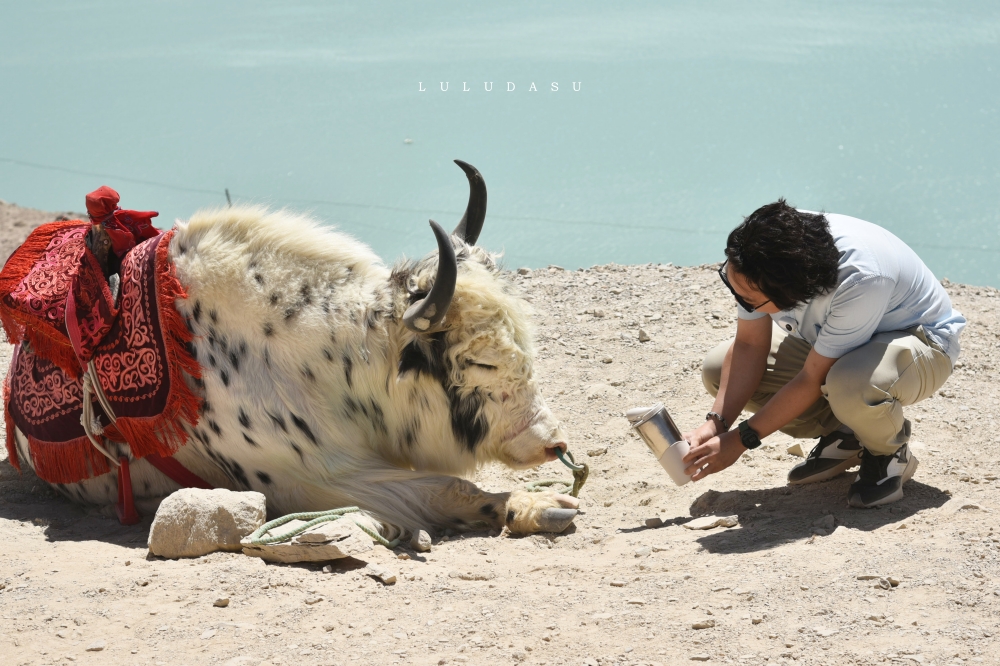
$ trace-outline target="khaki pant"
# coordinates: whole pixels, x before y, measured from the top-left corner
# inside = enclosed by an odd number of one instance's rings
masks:
[[[952,371],[950,358],[929,341],[921,327],[909,330],[878,333],[867,343],[842,357],[832,366],[822,387],[823,397],[780,430],[786,434],[800,438],[815,438],[832,432],[842,425],[850,427],[862,445],[876,455],[892,454],[910,439],[910,423],[903,415],[903,407],[926,399],[942,386]],[[811,347],[807,341],[785,334],[778,326],[772,328],[772,343],[764,376],[747,406],[748,410],[755,412],[802,369]],[[730,340],[712,349],[703,363],[703,381],[710,394],[717,396],[725,355],[734,341]]]

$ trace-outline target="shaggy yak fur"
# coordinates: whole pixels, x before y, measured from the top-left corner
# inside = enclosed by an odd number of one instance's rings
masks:
[[[239,206],[197,214],[177,227],[169,252],[188,297],[176,304],[196,335],[193,346],[203,373],[195,388],[205,396],[200,420],[175,458],[216,487],[263,492],[271,515],[357,505],[378,520],[386,536],[482,523],[517,533],[537,532],[545,508],[574,506],[574,499],[552,493],[487,493],[463,478],[486,462],[497,461],[519,469],[554,459],[555,448],[566,448],[566,438],[541,397],[532,369],[533,353],[528,307],[499,273],[494,256],[452,235],[458,261],[458,275],[453,299],[444,319],[423,333],[404,326],[402,313],[429,290],[437,272],[437,253],[388,269],[365,244],[291,213]],[[137,505],[147,512],[178,486],[141,459],[130,465]],[[116,500],[115,471],[84,482],[55,486],[73,500],[110,505]],[[31,462],[22,435],[17,434],[22,460]]]

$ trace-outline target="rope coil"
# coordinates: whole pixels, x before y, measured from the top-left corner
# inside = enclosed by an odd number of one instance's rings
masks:
[[[305,532],[315,526],[323,523],[335,521],[348,514],[360,512],[360,508],[356,506],[351,506],[326,511],[293,513],[265,523],[248,537],[249,545],[267,545],[287,541]],[[367,526],[353,520],[355,525],[375,541],[386,548],[393,549],[401,542],[398,538],[390,541]],[[293,520],[303,520],[307,522],[281,535],[266,537],[262,536],[274,528],[285,524]]]

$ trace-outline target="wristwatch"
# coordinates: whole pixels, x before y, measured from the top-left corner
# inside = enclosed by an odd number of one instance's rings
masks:
[[[760,446],[761,442],[758,433],[750,427],[748,421],[745,420],[740,423],[738,427],[741,441],[745,448],[752,450]]]

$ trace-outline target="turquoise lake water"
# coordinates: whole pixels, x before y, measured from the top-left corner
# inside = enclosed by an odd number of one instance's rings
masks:
[[[0,4],[0,199],[49,210],[82,210],[85,193],[104,183],[121,191],[124,207],[161,210],[161,227],[202,207],[225,204],[225,187],[237,198],[306,210],[371,244],[386,259],[424,254],[435,246],[426,219],[454,225],[464,208],[467,184],[453,157],[478,166],[489,186],[489,210],[481,244],[506,251],[508,265],[577,267],[601,263],[702,263],[720,260],[727,232],[755,208],[782,195],[799,207],[858,216],[888,228],[914,247],[940,278],[1000,286],[1000,6],[993,2],[910,2],[502,3],[25,2]]]

